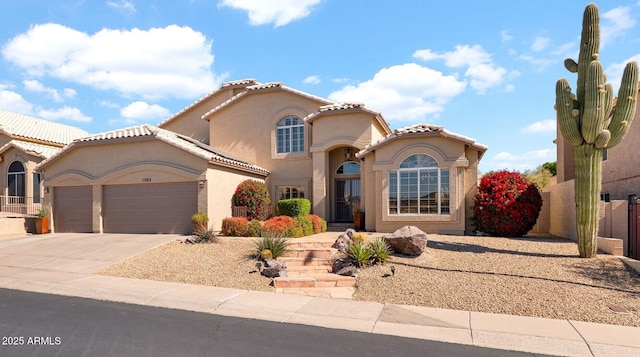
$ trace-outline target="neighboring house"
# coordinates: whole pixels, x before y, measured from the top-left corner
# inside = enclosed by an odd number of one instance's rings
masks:
[[[87,132],[78,128],[6,111],[0,109],[0,212],[5,212],[31,214],[37,213],[41,206],[42,192],[42,178],[40,174],[34,171],[35,166],[43,160],[52,156],[76,138],[90,135]]]
[[[250,178],[266,182],[275,205],[278,199],[304,197],[312,201],[312,211],[330,222],[353,222],[353,208],[364,210],[367,230],[388,231],[410,224],[431,232],[463,234],[472,230],[469,220],[472,200],[477,188],[478,163],[487,148],[471,139],[432,125],[415,125],[392,131],[382,115],[361,104],[337,103],[290,88],[279,83],[260,84],[253,79],[227,83],[155,127],[146,125],[109,132],[76,141],[38,166],[49,193],[45,195],[45,205],[51,207],[54,231],[165,233],[190,233],[190,215],[199,210],[207,212],[215,229],[219,229],[223,218],[231,216],[234,190],[241,181]]]

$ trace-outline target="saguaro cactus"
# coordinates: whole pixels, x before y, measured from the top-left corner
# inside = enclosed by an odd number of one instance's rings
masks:
[[[584,11],[579,58],[577,63],[571,59],[566,59],[564,65],[570,72],[578,74],[577,87],[577,95],[572,94],[567,79],[559,79],[556,85],[556,103],[557,119],[561,133],[568,142],[575,147],[574,154],[576,215],[579,253],[581,257],[595,257],[597,249],[598,213],[601,184],[601,165],[604,149],[610,149],[622,141],[634,117],[638,92],[638,66],[636,62],[631,62],[626,65],[622,79],[615,109],[612,86],[606,82],[602,65],[598,60],[600,40],[599,13],[596,4],[590,3]]]

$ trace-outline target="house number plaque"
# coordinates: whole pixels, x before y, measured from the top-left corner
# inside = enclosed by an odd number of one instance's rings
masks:
[[[149,177],[145,177],[147,178],[142,178],[142,182],[150,182],[153,180]]]

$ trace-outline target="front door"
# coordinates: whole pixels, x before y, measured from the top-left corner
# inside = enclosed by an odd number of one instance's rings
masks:
[[[335,218],[335,222],[353,222],[353,206],[354,204],[359,206],[360,196],[360,178],[354,178],[352,179],[336,179],[336,190],[335,205],[336,203]]]

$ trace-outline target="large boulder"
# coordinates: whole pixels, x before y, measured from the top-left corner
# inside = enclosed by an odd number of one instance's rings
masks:
[[[420,256],[424,251],[427,244],[427,234],[422,231],[418,228],[414,226],[404,226],[390,235],[382,237],[386,243],[397,253],[413,256]]]

